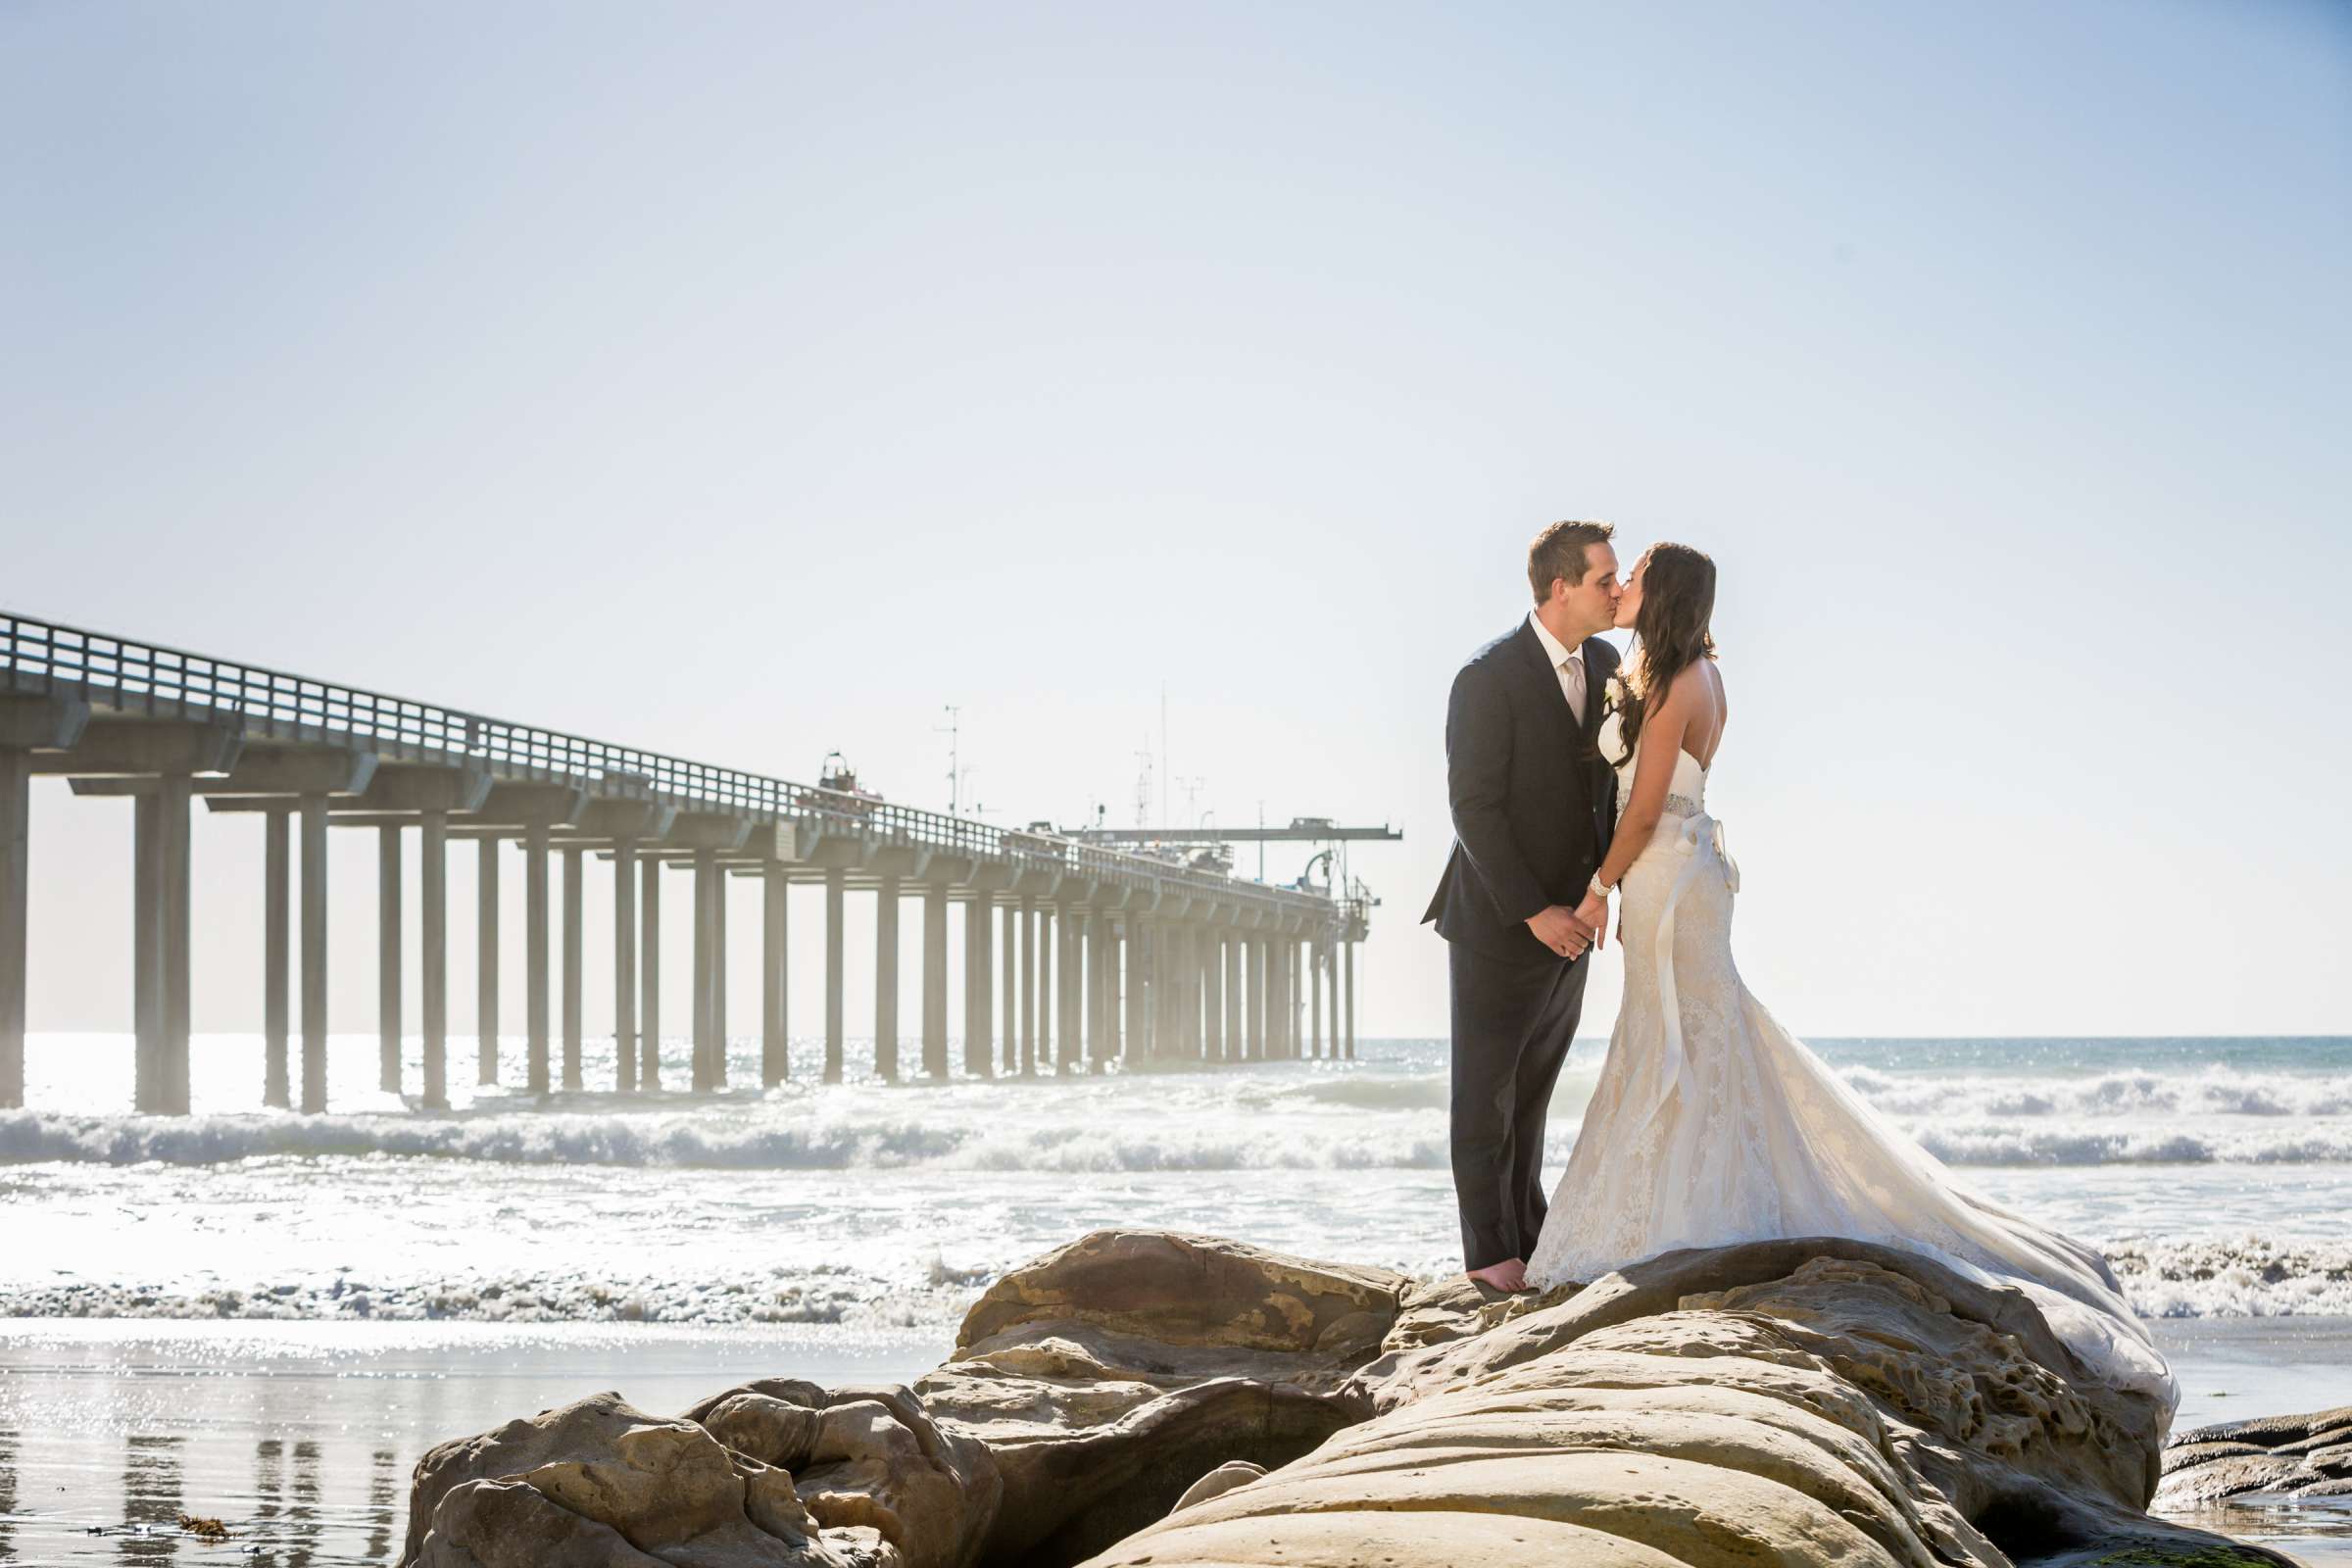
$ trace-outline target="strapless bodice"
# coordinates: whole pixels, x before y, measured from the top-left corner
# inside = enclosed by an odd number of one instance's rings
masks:
[[[1704,814],[1708,770],[1687,752],[1677,751],[1673,775],[1663,808],[1667,816],[1685,817]],[[1630,802],[1642,744],[1638,741],[1634,755],[1621,765],[1613,761],[1623,745],[1618,713],[1613,710],[1603,717],[1597,738],[1603,757],[1611,760],[1618,778],[1617,812],[1621,816]]]

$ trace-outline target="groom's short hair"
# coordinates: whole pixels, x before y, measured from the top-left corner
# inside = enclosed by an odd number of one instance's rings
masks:
[[[1529,576],[1536,604],[1541,605],[1549,599],[1552,580],[1564,578],[1573,586],[1581,585],[1589,570],[1588,546],[1609,542],[1613,535],[1614,525],[1605,521],[1564,520],[1551,523],[1541,530],[1530,545],[1528,561]]]

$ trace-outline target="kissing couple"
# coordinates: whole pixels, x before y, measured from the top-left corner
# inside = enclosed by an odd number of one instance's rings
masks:
[[[1981,1281],[2023,1288],[2097,1378],[2178,1402],[2170,1370],[2099,1252],[1962,1191],[1937,1160],[1880,1115],[1744,989],[1733,957],[1730,927],[1740,878],[1706,800],[1728,720],[1728,695],[1711,633],[1718,575],[1711,558],[1684,544],[1654,543],[1622,578],[1609,522],[1560,521],[1542,529],[1527,551],[1531,613],[1469,660],[1452,681],[1446,725],[1448,796],[1456,842],[1426,916],[1449,946],[1451,1046],[1451,1157],[1466,1270],[1481,1285],[1504,1293],[1589,1281],[1666,1251],[1781,1238],[1844,1237],[1910,1249]],[[1547,1202],[1541,1182],[1548,1102],[1579,1022],[1588,973],[1614,931],[1624,961],[1623,999],[1595,1088],[1559,1183]],[[1600,635],[1613,629],[1634,633],[1625,657]]]

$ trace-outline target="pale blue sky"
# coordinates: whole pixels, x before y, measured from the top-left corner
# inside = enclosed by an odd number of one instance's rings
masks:
[[[1585,514],[1714,552],[1732,722],[1713,800],[1746,874],[1739,943],[1749,983],[1795,1029],[1825,1034],[2348,1030],[2343,604],[2352,579],[2344,256],[2352,253],[2352,10],[2286,0],[2120,3],[1455,7],[0,6],[0,606],[805,779],[839,746],[891,797],[944,805],[942,704],[961,703],[973,793],[1004,819],[1124,809],[1167,687],[1174,768],[1225,821],[1308,812],[1399,823],[1408,841],[1356,858],[1385,901],[1364,969],[1371,1033],[1443,1031],[1443,946],[1415,921],[1446,849],[1441,710],[1460,658],[1524,612],[1523,543],[1544,520]],[[35,1029],[125,1024],[128,811],[45,789],[35,802]],[[258,1025],[258,829],[222,819],[204,828],[198,1029]],[[371,842],[338,845],[337,1028],[373,1026]],[[1604,1030],[1616,991],[1605,959],[1586,1026]],[[452,979],[470,996],[469,917]]]

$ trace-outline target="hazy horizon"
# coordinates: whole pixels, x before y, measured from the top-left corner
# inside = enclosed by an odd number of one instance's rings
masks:
[[[1145,750],[1175,816],[1395,824],[1406,839],[1350,854],[1382,904],[1359,962],[1363,1036],[1444,1037],[1445,950],[1418,918],[1446,853],[1443,698],[1461,659],[1526,614],[1525,541],[1559,515],[1614,519],[1626,564],[1656,537],[1707,548],[1723,573],[1716,628],[1734,713],[1709,795],[1744,875],[1737,943],[1747,984],[1794,1031],[1827,1037],[2325,1035],[2352,1030],[2344,949],[2352,849],[2335,826],[2352,464],[2341,258],[2352,251],[2352,17],[2330,5],[2160,2],[1971,8],[1354,8],[1339,12],[704,8],[11,7],[0,12],[0,177],[19,221],[0,253],[0,609],[805,781],[838,749],[889,799],[946,807],[947,705],[989,819],[1129,822]],[[130,808],[41,783],[33,799],[31,1031],[128,1030]],[[260,1028],[261,822],[197,811],[195,1031]],[[374,837],[343,831],[332,850],[333,1029],[375,1026]],[[452,1031],[472,1033],[473,856],[449,871]],[[821,926],[813,889],[795,895],[793,1032],[820,1028]],[[733,1031],[757,1029],[757,894],[730,920]],[[610,1030],[606,878],[587,895],[587,1028]],[[870,1033],[870,900],[851,900],[850,1033]],[[521,1034],[519,857],[508,852],[507,1033]],[[665,919],[667,1032],[683,1034],[686,921]],[[1580,1034],[1604,1036],[1618,995],[1614,955],[1598,961]]]

